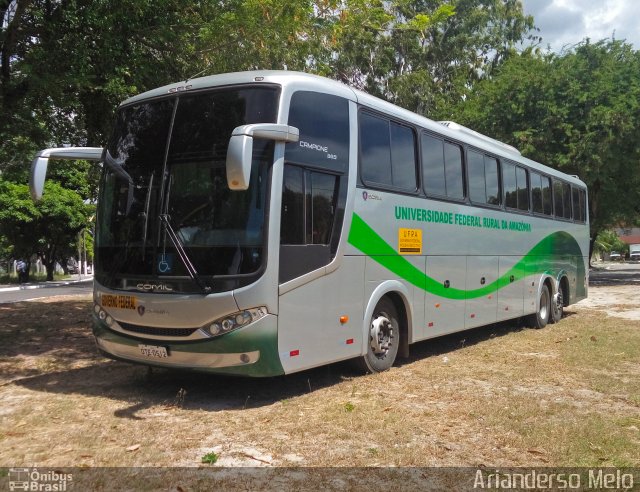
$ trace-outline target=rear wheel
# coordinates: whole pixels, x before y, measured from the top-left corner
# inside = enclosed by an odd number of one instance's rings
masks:
[[[530,316],[529,320],[529,324],[534,328],[540,329],[545,327],[549,321],[551,310],[551,300],[548,286],[546,284],[542,285],[539,301],[538,309],[536,313]]]
[[[360,360],[360,367],[370,373],[376,373],[385,371],[392,367],[397,355],[400,341],[400,331],[397,311],[392,301],[388,298],[384,296],[378,303],[375,308],[371,319],[369,331],[369,338],[367,348],[367,352]]]
[[[557,293],[551,300],[551,309],[549,323],[555,323],[560,321],[563,315],[564,299],[564,295],[563,288],[560,286]]]

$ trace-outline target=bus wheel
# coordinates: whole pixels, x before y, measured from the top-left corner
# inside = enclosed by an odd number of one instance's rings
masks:
[[[369,332],[369,340],[367,352],[360,361],[361,368],[370,373],[375,373],[382,372],[389,369],[393,364],[396,358],[400,342],[400,332],[397,311],[392,301],[389,298],[385,297],[379,301],[374,310],[371,320]]]
[[[564,303],[563,290],[561,286],[557,293],[551,301],[551,310],[549,322],[551,323],[555,323],[560,321],[563,315],[563,309]]]
[[[534,328],[540,329],[545,327],[549,321],[550,316],[551,312],[551,300],[548,286],[544,284],[541,290],[539,302],[539,306],[537,312],[530,317],[530,325]]]

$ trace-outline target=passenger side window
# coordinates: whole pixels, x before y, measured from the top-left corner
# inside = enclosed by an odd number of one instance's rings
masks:
[[[529,192],[526,169],[504,161],[502,165],[503,177],[503,184],[505,199],[505,204],[506,208],[525,211],[529,211]],[[537,182],[537,192],[534,193],[539,201],[540,213],[542,210],[542,192],[540,188],[540,176],[536,174]]]
[[[446,188],[444,158],[444,140],[436,138],[428,134],[423,133],[421,136],[422,158],[422,169],[423,173],[424,189],[427,195],[447,196]]]
[[[572,219],[572,205],[571,186],[567,183],[562,183],[563,195],[563,203],[564,207],[563,212],[563,218],[568,219]]]
[[[417,189],[416,156],[415,147],[415,135],[411,128],[362,111],[359,121],[360,142],[361,176],[364,183],[368,185],[388,187],[412,192]]]
[[[553,194],[554,208],[555,216],[562,218],[564,209],[563,204],[562,183],[557,180],[553,180]]]
[[[579,192],[580,210],[581,210],[580,219],[581,222],[585,223],[587,219],[587,208],[586,195],[586,191],[580,188]]]
[[[498,162],[496,159],[474,151],[469,151],[467,155],[468,159],[469,187],[469,193],[471,201],[478,203],[484,203],[494,205],[500,205],[499,195]]]
[[[426,194],[430,196],[439,196],[460,199],[464,198],[463,164],[461,147],[426,133],[422,133],[421,136],[423,181]]]
[[[555,215],[557,218],[572,219],[572,205],[571,188],[569,184],[553,179],[553,191]]]
[[[542,193],[543,207],[543,214],[551,216],[553,213],[552,195],[551,180],[550,178],[545,176],[541,176]]]
[[[445,169],[445,176],[447,192],[448,197],[459,199],[464,199],[463,163],[462,156],[462,148],[458,145],[447,142],[444,145]]]

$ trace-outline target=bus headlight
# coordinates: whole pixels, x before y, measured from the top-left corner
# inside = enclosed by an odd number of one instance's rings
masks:
[[[267,311],[266,307],[258,307],[234,313],[218,319],[208,324],[204,328],[205,331],[212,336],[217,336],[238,329],[262,318],[267,315]]]

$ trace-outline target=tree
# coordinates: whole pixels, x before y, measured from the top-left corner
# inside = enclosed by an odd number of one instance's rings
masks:
[[[527,38],[532,39],[533,17],[524,15],[521,2],[514,0],[458,0],[447,2],[440,0],[398,0],[387,2],[376,0],[352,0],[344,3],[345,9],[341,11],[335,27],[333,74],[338,79],[386,99],[410,110],[436,118],[447,116],[452,103],[462,99],[476,81],[486,77],[510,54],[514,52],[517,43]]]
[[[40,251],[51,275],[54,258],[75,251],[77,228],[88,224],[78,224],[76,218],[86,217],[84,201],[96,201],[98,168],[85,162],[58,161],[50,166],[49,179],[63,187],[54,189],[53,198],[46,191],[44,201],[33,210],[23,200],[29,200],[26,188],[30,160],[37,150],[50,146],[77,145],[101,146],[105,143],[115,108],[125,97],[185,76],[193,56],[192,41],[198,37],[199,13],[175,0],[132,0],[125,5],[102,0],[66,0],[60,3],[41,0],[0,0],[0,113],[0,179],[5,182],[0,190],[0,200],[11,205],[19,215],[2,214],[0,218],[0,234],[7,234],[1,242],[5,253],[12,251]],[[17,231],[26,231],[25,240],[32,244],[24,244]],[[72,205],[78,207],[78,215],[70,209]],[[23,224],[17,224],[18,216],[24,219]],[[37,225],[38,236],[32,232]]]
[[[456,117],[461,123],[519,148],[524,155],[570,174],[577,174],[589,186],[589,208],[592,245],[600,231],[618,224],[635,221],[640,214],[640,147],[637,143],[640,130],[640,54],[623,41],[605,40],[595,43],[586,40],[560,55],[551,54],[539,55],[531,51],[509,58],[491,79],[477,85],[464,103],[457,105]]]
[[[85,205],[79,195],[73,191],[66,189],[54,182],[47,182],[42,200],[36,204],[31,199],[27,186],[0,180],[0,234],[7,238],[12,247],[11,256],[29,259],[34,253],[40,257],[47,270],[47,280],[53,280],[55,263],[59,258],[59,251],[71,249],[77,238],[77,233],[84,228],[93,211],[93,207]]]

